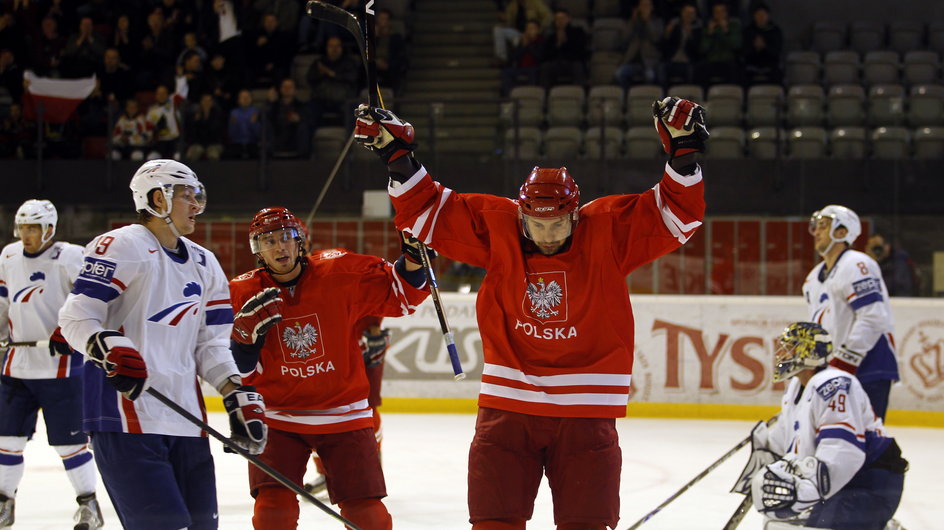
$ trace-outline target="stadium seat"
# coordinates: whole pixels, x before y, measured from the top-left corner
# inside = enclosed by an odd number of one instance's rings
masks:
[[[865,56],[862,71],[864,83],[869,86],[877,84],[893,84],[899,82],[900,74],[899,56],[897,52],[884,50],[868,52]]]
[[[332,160],[336,159],[346,143],[351,133],[343,127],[318,127],[312,136],[312,154],[316,160]],[[361,149],[361,151],[366,151],[366,149]]]
[[[919,21],[903,20],[894,20],[889,23],[888,47],[893,50],[901,54],[905,53],[909,51],[923,48],[924,31],[924,27],[923,23]]]
[[[778,85],[756,85],[749,88],[747,95],[747,102],[746,123],[750,127],[777,125],[782,121],[783,115],[784,89]]]
[[[383,0],[382,8],[390,10],[394,19],[401,21],[409,17],[411,0]]]
[[[837,127],[830,132],[829,139],[832,157],[842,159],[864,159],[867,155],[866,129],[862,127]]]
[[[787,122],[793,126],[808,126],[821,125],[823,121],[824,90],[820,85],[796,85],[790,87],[787,97]]]
[[[797,127],[788,132],[789,155],[791,159],[821,159],[826,158],[827,136],[825,130],[821,127]]]
[[[599,126],[605,122],[608,125],[621,126],[623,121],[625,94],[622,87],[614,85],[603,85],[590,87],[588,98],[587,108],[588,124],[595,126]]]
[[[570,126],[579,127],[584,120],[585,92],[583,86],[573,85],[561,85],[550,88],[547,98],[547,121],[550,126]]]
[[[652,124],[652,103],[664,98],[662,88],[656,85],[637,85],[629,88],[626,98],[626,119],[627,123],[630,127],[637,126],[641,126],[645,124]]]
[[[944,54],[944,21],[931,21],[928,26],[928,49],[936,52],[940,54]],[[921,48],[920,44],[917,48]]]
[[[739,159],[744,158],[745,132],[739,127],[720,126],[711,128],[711,138],[707,145],[707,157],[715,159]]]
[[[394,97],[394,93],[392,88],[388,87],[380,87],[380,96],[385,108],[393,108]],[[368,91],[367,86],[360,91],[359,96],[359,101],[368,101]]]
[[[823,83],[827,86],[831,86],[837,84],[851,84],[859,82],[859,57],[856,52],[844,50],[828,52],[824,57],[823,72]]]
[[[296,54],[292,61],[292,78],[295,82],[298,89],[309,89],[307,74],[311,66],[319,56],[315,54]]]
[[[747,145],[749,157],[757,159],[776,159],[781,157],[782,151],[783,141],[785,134],[783,130],[775,127],[758,127],[749,130],[747,136]]]
[[[785,76],[787,86],[802,84],[819,84],[821,73],[821,67],[820,56],[817,52],[811,51],[794,51],[787,54]]]
[[[606,17],[616,17],[620,16],[620,8],[621,0],[594,0],[592,13],[595,18]]]
[[[721,84],[711,86],[708,91],[705,106],[707,113],[707,120],[714,125],[740,125],[743,114],[743,90],[740,85]]]
[[[830,126],[843,126],[862,125],[865,121],[865,109],[866,93],[861,85],[837,85],[830,88],[827,98],[827,120]]]
[[[938,85],[917,85],[911,88],[910,93],[908,109],[908,123],[913,127],[941,125],[944,121],[944,86]]]
[[[882,49],[885,43],[885,31],[884,24],[877,21],[867,20],[853,21],[850,26],[850,48],[860,54]]]
[[[571,17],[578,18],[585,18],[589,17],[591,13],[590,8],[590,3],[585,0],[555,0],[553,3],[554,8],[565,9],[570,13]]]
[[[542,124],[544,119],[545,91],[543,87],[531,86],[517,86],[512,89],[509,95],[510,99],[517,103],[517,122],[519,126],[538,126]],[[506,122],[511,124],[515,123],[515,106],[511,105],[508,109],[511,115],[505,116],[503,111],[503,118]]]
[[[517,158],[525,160],[533,160],[539,158],[541,154],[542,140],[541,130],[536,127],[521,127],[517,129],[517,145],[516,142],[516,132],[514,128],[508,129],[505,134],[505,144],[503,155],[504,159],[513,159]]]
[[[844,49],[846,45],[846,29],[845,24],[838,22],[821,20],[813,24],[812,34],[811,49],[822,54],[823,53]]]
[[[601,85],[605,85],[614,83],[614,75],[616,70],[620,65],[622,61],[622,53],[613,51],[596,51],[591,54],[589,70],[589,84],[592,86]]]
[[[585,154],[587,159],[597,160],[601,160],[601,146],[605,144],[603,158],[608,159],[617,159],[622,157],[623,133],[619,127],[611,126],[607,126],[605,129],[601,127],[592,127],[587,130],[585,138]]]
[[[914,158],[919,159],[940,159],[944,158],[944,127],[922,127],[915,130],[912,137],[913,142]]]
[[[581,130],[576,127],[564,126],[558,127],[549,127],[544,135],[544,148],[545,154],[544,158],[552,160],[554,164],[563,164],[578,157],[582,149],[583,143],[583,134]]]
[[[625,47],[625,40],[627,32],[627,28],[626,24],[622,19],[616,18],[596,18],[593,23],[590,35],[592,40],[591,45],[593,51],[611,51],[622,52]]]
[[[660,141],[651,124],[651,115],[650,118],[650,125],[630,127],[627,131],[625,139],[627,159],[657,159],[661,157],[663,153],[663,149]]]
[[[879,127],[874,129],[871,136],[873,155],[876,159],[896,160],[908,158],[910,153],[909,146],[909,135],[908,130],[903,127]]]
[[[261,108],[268,104],[268,96],[269,88],[257,88],[250,91],[252,98],[253,104]]]
[[[906,52],[904,57],[903,72],[904,81],[907,85],[911,86],[919,84],[933,84],[940,81],[940,76],[939,72],[940,66],[939,56],[937,52],[925,50],[913,50]]]
[[[877,85],[869,88],[868,123],[872,126],[880,126],[899,125],[905,121],[905,87],[897,85]]]
[[[690,84],[679,84],[677,85],[670,86],[666,92],[666,95],[690,100],[703,105],[705,102],[704,91],[700,85]]]

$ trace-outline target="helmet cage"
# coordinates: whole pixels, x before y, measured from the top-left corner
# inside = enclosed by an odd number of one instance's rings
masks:
[[[832,343],[828,333],[823,327],[818,324],[810,322],[798,322],[786,327],[779,339],[779,345],[774,357],[773,382],[783,381],[804,370],[818,368],[825,365],[828,357],[832,351]]]
[[[54,237],[56,230],[58,219],[57,210],[51,201],[32,199],[24,202],[16,211],[14,221],[14,237],[21,238],[19,226],[36,224],[40,225],[42,232],[40,246],[43,246]]]

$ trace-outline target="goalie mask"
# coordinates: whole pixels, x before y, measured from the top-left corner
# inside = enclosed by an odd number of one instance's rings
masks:
[[[46,243],[52,239],[55,234],[58,218],[57,211],[53,203],[47,200],[43,200],[31,199],[24,202],[16,211],[14,221],[14,237],[21,238],[19,227],[22,225],[40,225],[42,232],[40,247],[44,247]]]
[[[197,215],[202,214],[206,205],[206,190],[195,174],[188,166],[174,160],[164,159],[156,159],[144,163],[134,174],[129,185],[131,189],[136,211],[145,211],[158,218],[168,219],[172,209],[172,200],[174,196],[175,186],[179,185],[191,188],[193,199],[198,207]],[[158,212],[150,199],[151,192],[156,189],[161,189],[168,208],[166,212]]]
[[[825,256],[836,242],[845,242],[851,246],[861,233],[861,224],[858,215],[852,210],[846,207],[838,205],[829,205],[811,214],[809,225],[809,233],[813,236],[817,227],[824,223],[828,223],[829,229],[830,244],[825,251],[820,254]],[[846,228],[846,233],[843,237],[837,238],[835,232],[840,228]]]
[[[306,239],[307,233],[300,219],[285,207],[269,207],[257,212],[250,223],[249,240],[251,252],[257,256],[265,267],[270,268],[261,257],[259,253],[274,248],[283,242],[296,241],[298,255],[296,263],[306,254]]]
[[[822,326],[811,322],[798,322],[790,325],[784,330],[779,339],[779,346],[774,356],[774,366],[773,381],[777,382],[785,380],[804,370],[819,368],[826,364],[827,358],[832,351],[832,343],[828,333]]]
[[[522,233],[527,238],[537,243],[541,241],[564,241],[571,235],[578,219],[579,205],[579,188],[564,166],[557,169],[535,167],[520,188],[518,202]],[[536,224],[547,230],[547,233],[541,235],[535,234],[533,228],[529,228],[529,219],[539,220]],[[562,219],[561,223],[546,223],[557,218]]]

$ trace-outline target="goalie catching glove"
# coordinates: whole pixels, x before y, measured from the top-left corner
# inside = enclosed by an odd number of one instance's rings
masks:
[[[251,345],[256,343],[273,326],[282,320],[282,300],[279,289],[275,287],[268,287],[246,301],[238,313],[234,315],[233,331],[231,336],[233,340],[241,344]]]
[[[136,400],[147,387],[147,368],[145,362],[131,340],[118,331],[106,330],[92,334],[87,345],[87,352],[89,359],[105,371],[108,382],[128,399]]]
[[[781,520],[794,518],[823,501],[830,488],[829,472],[825,464],[811,455],[798,460],[782,459],[761,469],[752,479],[752,494],[754,506],[757,510],[771,518]]]
[[[232,441],[238,446],[253,455],[257,455],[263,452],[267,439],[267,426],[265,422],[265,407],[262,395],[256,392],[255,386],[243,385],[228,393],[223,399],[224,406],[229,415]]]
[[[667,97],[662,100],[654,102],[652,108],[655,126],[659,134],[664,151],[673,159],[689,154],[705,152],[705,142],[709,136],[706,126],[704,108],[691,101],[674,97]]]
[[[769,432],[767,423],[763,421],[759,421],[754,427],[751,432],[751,453],[749,459],[737,481],[730,491],[733,493],[739,493],[747,495],[751,493],[752,479],[758,471],[777,460],[779,456],[769,449]]]
[[[415,132],[413,126],[408,122],[403,121],[392,112],[388,110],[362,104],[355,110],[355,129],[354,134],[355,140],[368,149],[374,152],[388,165],[392,162],[412,152],[418,146],[415,142]]]

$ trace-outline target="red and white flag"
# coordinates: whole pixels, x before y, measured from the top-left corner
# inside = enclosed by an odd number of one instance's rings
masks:
[[[28,83],[27,91],[23,94],[23,115],[28,119],[36,119],[39,113],[38,106],[42,103],[43,115],[43,121],[49,123],[65,123],[73,113],[78,105],[94,91],[96,81],[94,76],[85,78],[73,79],[56,79],[37,76],[30,70],[24,72],[24,78]]]

